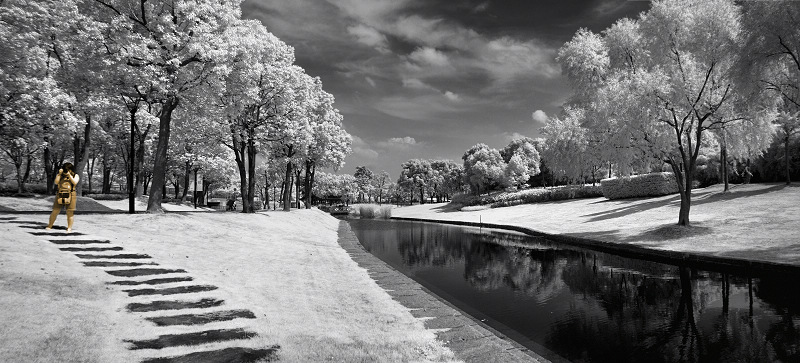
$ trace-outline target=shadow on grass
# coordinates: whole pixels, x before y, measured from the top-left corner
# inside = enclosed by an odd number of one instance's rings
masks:
[[[616,202],[615,203],[624,205],[620,207],[605,211],[583,215],[582,217],[591,217],[585,222],[593,222],[607,220],[627,216],[632,214],[666,206],[680,206],[680,196],[676,194],[668,198],[644,202],[649,198],[635,198],[619,200],[608,200],[592,202],[591,204]],[[779,191],[789,187],[795,187],[782,184],[757,189],[741,190],[741,186],[736,185],[727,192],[723,192],[720,190],[710,190],[706,188],[692,191],[692,206],[702,205],[709,203],[734,200],[740,198],[751,197]]]
[[[681,226],[674,224],[668,224],[647,230],[641,233],[635,235],[624,237],[620,235],[619,230],[611,230],[605,231],[576,233],[571,235],[593,239],[616,242],[623,242],[627,243],[636,242],[657,242],[668,241],[697,236],[709,235],[713,233],[713,228],[695,224],[689,227]],[[650,247],[658,247],[658,245],[650,245]]]

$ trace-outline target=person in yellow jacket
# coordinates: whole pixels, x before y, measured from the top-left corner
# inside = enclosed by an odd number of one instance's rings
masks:
[[[68,222],[67,233],[71,232],[74,220],[74,214],[76,207],[77,198],[76,187],[80,180],[79,175],[75,174],[73,164],[67,162],[63,164],[62,169],[59,169],[59,172],[54,181],[56,188],[58,188],[63,179],[68,179],[72,186],[71,191],[71,196],[69,204],[64,205],[59,203],[59,198],[55,198],[52,211],[50,216],[48,225],[45,229],[51,230],[56,219],[64,206],[66,206],[67,222]]]

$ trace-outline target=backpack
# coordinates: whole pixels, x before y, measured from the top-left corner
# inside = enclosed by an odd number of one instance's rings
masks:
[[[56,198],[58,204],[63,205],[69,205],[72,200],[72,195],[73,185],[71,181],[67,177],[62,177],[59,183]]]

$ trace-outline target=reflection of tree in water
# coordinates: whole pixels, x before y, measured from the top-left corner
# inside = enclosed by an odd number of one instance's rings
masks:
[[[656,278],[631,271],[608,268],[588,261],[568,265],[562,275],[565,283],[575,295],[583,296],[587,304],[596,303],[605,313],[605,317],[593,315],[585,309],[574,308],[567,318],[551,326],[547,345],[567,358],[576,361],[611,361],[688,362],[771,361],[780,356],[765,348],[767,337],[753,324],[748,312],[730,313],[731,284],[727,275],[701,276],[687,268],[674,268],[678,278]],[[722,308],[708,308],[715,302],[722,300]],[[746,287],[737,289],[746,292]]]
[[[413,266],[442,266],[465,261],[464,277],[473,286],[483,291],[508,288],[523,292],[539,302],[544,301],[568,288],[574,296],[567,313],[549,326],[546,346],[573,361],[719,362],[800,361],[800,289],[780,283],[786,279],[770,279],[754,280],[731,277],[727,274],[699,272],[685,268],[565,247],[527,236],[487,232],[479,233],[459,228],[428,228],[419,225],[397,231],[398,248],[406,263]],[[754,304],[775,311],[777,318],[768,313],[755,315],[752,301],[757,297],[764,302]],[[751,304],[743,308],[732,302],[731,295],[743,297]]]
[[[396,228],[397,247],[400,254],[408,266],[444,266],[462,260],[467,251],[471,234],[460,228],[428,228],[429,226],[422,224],[410,224],[408,228]]]
[[[484,291],[494,290],[503,287],[508,287],[516,291],[523,292],[539,301],[546,300],[560,290],[563,286],[559,277],[566,259],[565,253],[570,255],[571,251],[557,250],[533,250],[517,247],[507,247],[482,243],[473,243],[465,262],[465,277],[472,286]]]
[[[781,318],[778,322],[771,324],[766,333],[766,338],[770,343],[778,359],[787,362],[800,362],[800,329],[798,325],[800,321],[800,289],[793,279],[774,279],[761,279],[754,290],[757,297],[767,305],[773,308]]]

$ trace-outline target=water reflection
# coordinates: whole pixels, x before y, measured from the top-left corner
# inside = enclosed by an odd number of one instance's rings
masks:
[[[535,351],[542,345],[562,357],[576,362],[732,362],[800,361],[800,288],[783,277],[753,277],[639,260],[565,246],[528,236],[491,230],[411,222],[355,220],[350,222],[359,239],[368,250],[394,267],[435,291],[441,291],[456,305],[476,315],[487,318],[489,323]]]

